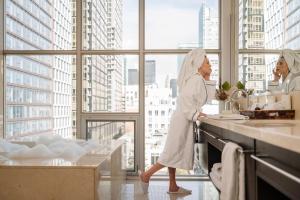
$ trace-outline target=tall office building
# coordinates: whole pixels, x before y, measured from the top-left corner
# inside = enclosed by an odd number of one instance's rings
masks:
[[[118,55],[107,55],[108,81],[108,110],[120,112],[125,111],[125,93],[124,89],[123,84],[125,77],[123,66],[124,68],[122,56]],[[123,29],[122,24],[122,7],[123,5],[122,0],[108,0],[107,3],[108,12],[107,25],[107,49],[122,49],[122,30]]]
[[[124,80],[125,78],[124,73],[122,56],[118,55],[85,55],[83,58],[83,102],[84,110],[88,112],[121,112],[125,111],[125,92],[123,86]],[[113,49],[121,49],[122,41],[122,6],[123,4],[121,0],[96,1],[90,0],[85,0],[82,2],[83,16],[82,20],[83,26],[83,48],[86,49],[96,50]],[[105,138],[109,137],[111,139],[118,134],[120,129],[124,129],[124,123],[96,122],[89,122],[88,132],[89,136],[100,139],[103,138],[104,130],[112,130],[111,134],[105,136]]]
[[[54,133],[59,134],[65,137],[69,137],[71,132],[71,118],[69,114],[71,110],[71,66],[70,57],[66,56],[27,56],[7,56],[6,61],[6,84],[7,88],[6,105],[7,118],[6,135],[7,138],[17,136],[32,135],[40,133]],[[6,6],[6,49],[29,50],[66,49],[70,48],[71,42],[71,25],[70,10],[69,1],[41,1],[38,5],[33,1],[17,1],[7,0],[5,4]]]
[[[265,4],[265,20],[266,34],[265,45],[266,49],[300,49],[300,36],[299,32],[300,28],[300,23],[299,19],[300,13],[300,1],[296,0],[285,1],[279,0],[272,0],[274,1],[267,0]],[[278,57],[277,55],[271,56],[266,57],[267,75],[267,80],[273,80],[273,75],[272,70],[275,68]]]
[[[177,96],[177,79],[173,78],[171,79],[170,80],[170,86],[172,93],[172,98],[176,98]]]
[[[240,0],[239,3],[239,42],[240,48],[253,49],[264,49],[264,33],[265,29],[264,22],[264,1],[260,0],[252,1]],[[246,83],[246,87],[255,89],[257,92],[261,92],[265,91],[266,87],[265,77],[266,75],[265,62],[265,56],[262,54],[240,54],[239,57],[239,78],[242,82]]]
[[[154,60],[146,60],[145,63],[145,85],[150,85],[156,83],[156,61]]]
[[[72,60],[72,67],[73,65],[72,74],[72,133],[73,137],[76,137],[76,98],[76,57],[73,57]],[[69,0],[71,1],[72,11],[72,49],[75,50],[76,48],[76,0]]]
[[[54,120],[53,129],[53,133],[60,135],[64,137],[72,137],[72,77],[73,69],[72,56],[54,56],[53,75],[53,116]],[[53,26],[52,35],[53,45],[53,49],[58,50],[72,49],[72,10],[71,1],[59,0],[54,0],[53,3]]]
[[[214,8],[208,6],[204,0],[203,3],[199,11],[199,47],[208,49],[211,48],[218,48],[218,44],[219,26],[219,22],[218,11]]]
[[[107,82],[108,71],[106,62],[107,60],[106,56],[88,55],[83,56],[83,106],[85,111],[90,112],[95,112],[108,111],[108,107],[107,105],[108,99],[107,95],[108,81]],[[108,15],[107,6],[107,1],[98,1],[86,0],[82,2],[82,8],[83,12],[82,21],[83,47],[85,49],[107,49],[107,13]]]
[[[199,36],[198,43],[200,48],[209,49],[217,49],[219,46],[218,42],[219,40],[219,14],[217,9],[208,6],[204,0],[201,7],[200,6],[199,15],[199,30],[198,34]],[[211,55],[209,59],[212,66],[211,80],[215,80],[218,81],[219,79],[219,60],[218,56],[212,55]]]
[[[138,74],[139,76],[138,71],[137,69],[128,69],[128,73],[127,77],[128,75],[127,85],[138,85]]]

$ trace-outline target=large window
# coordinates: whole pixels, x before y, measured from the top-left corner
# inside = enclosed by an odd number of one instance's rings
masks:
[[[292,0],[288,1],[284,0],[253,0],[249,1],[241,0],[236,0],[239,12],[238,15],[238,45],[240,53],[238,56],[238,76],[241,81],[245,83],[247,88],[254,88],[258,93],[266,91],[269,80],[273,80],[272,71],[275,68],[279,53],[279,50],[286,49],[300,50],[300,0]],[[269,55],[275,51],[273,50],[278,50],[278,55]]]
[[[91,0],[44,0],[24,1],[5,0],[5,30],[5,49],[4,53],[5,57],[5,138],[36,136],[40,134],[57,134],[65,137],[94,138],[106,145],[113,141],[125,140],[124,155],[127,163],[124,163],[124,169],[135,171],[139,168],[148,167],[156,161],[163,147],[171,116],[176,106],[177,89],[176,80],[185,54],[195,47],[200,47],[208,50],[208,56],[213,66],[212,79],[219,81],[221,72],[220,0],[202,1],[112,0],[105,1]],[[207,113],[215,113],[218,107],[216,101],[204,107]],[[196,174],[192,171],[188,172],[182,171],[181,174]]]
[[[177,84],[176,80],[182,64],[185,54],[169,54],[167,55],[146,55],[145,60],[145,137],[145,160],[146,168],[150,167],[151,165],[155,163],[163,150],[171,120],[172,115],[176,108],[176,102],[178,94]],[[218,81],[219,77],[219,55],[209,54],[208,57],[212,65],[213,72],[212,73],[212,80]],[[214,101],[204,106],[204,112],[211,114],[218,113],[219,110],[217,101]],[[176,173],[183,175],[192,174],[199,170],[195,169],[190,171],[180,170]],[[167,169],[159,171],[164,175],[168,170]]]
[[[139,97],[138,76],[139,72],[138,63],[138,56],[132,55],[83,55],[83,75],[82,79],[83,87],[83,111],[88,112],[138,112],[139,100],[138,102]]]
[[[134,138],[135,126],[134,122],[124,121],[112,122],[114,121],[87,121],[87,139],[98,139],[103,147],[103,154],[107,153],[113,148],[120,148],[120,161],[122,170],[126,170],[133,171],[134,169],[134,158],[135,160],[134,153],[135,149],[134,148]]]

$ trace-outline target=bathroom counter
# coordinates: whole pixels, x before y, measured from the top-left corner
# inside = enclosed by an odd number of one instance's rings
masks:
[[[200,121],[210,125],[228,130],[233,132],[239,134],[271,144],[298,153],[300,153],[300,120],[219,120],[204,118]]]

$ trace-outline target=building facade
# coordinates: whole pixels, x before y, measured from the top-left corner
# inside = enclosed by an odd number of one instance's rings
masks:
[[[249,1],[245,0],[239,0],[239,48],[252,49],[263,49],[264,47],[265,36],[264,15],[264,1],[262,0]],[[264,92],[266,88],[266,84],[265,79],[266,75],[265,60],[265,54],[240,54],[238,60],[239,58],[239,80],[246,84],[246,88],[255,89],[256,92]]]
[[[7,88],[6,105],[7,120],[6,133],[7,138],[18,136],[33,135],[43,133],[52,133],[59,134],[64,137],[71,137],[71,119],[70,114],[72,110],[71,99],[71,85],[72,65],[70,57],[66,56],[27,56],[10,56],[6,57],[6,84]],[[70,36],[71,30],[71,11],[69,1],[38,1],[19,1],[7,0],[5,4],[6,8],[6,49],[27,50],[70,49],[72,40]]]

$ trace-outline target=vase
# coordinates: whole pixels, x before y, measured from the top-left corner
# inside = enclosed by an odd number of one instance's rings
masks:
[[[219,113],[222,113],[223,110],[225,110],[225,101],[221,101],[220,99],[219,104]]]

